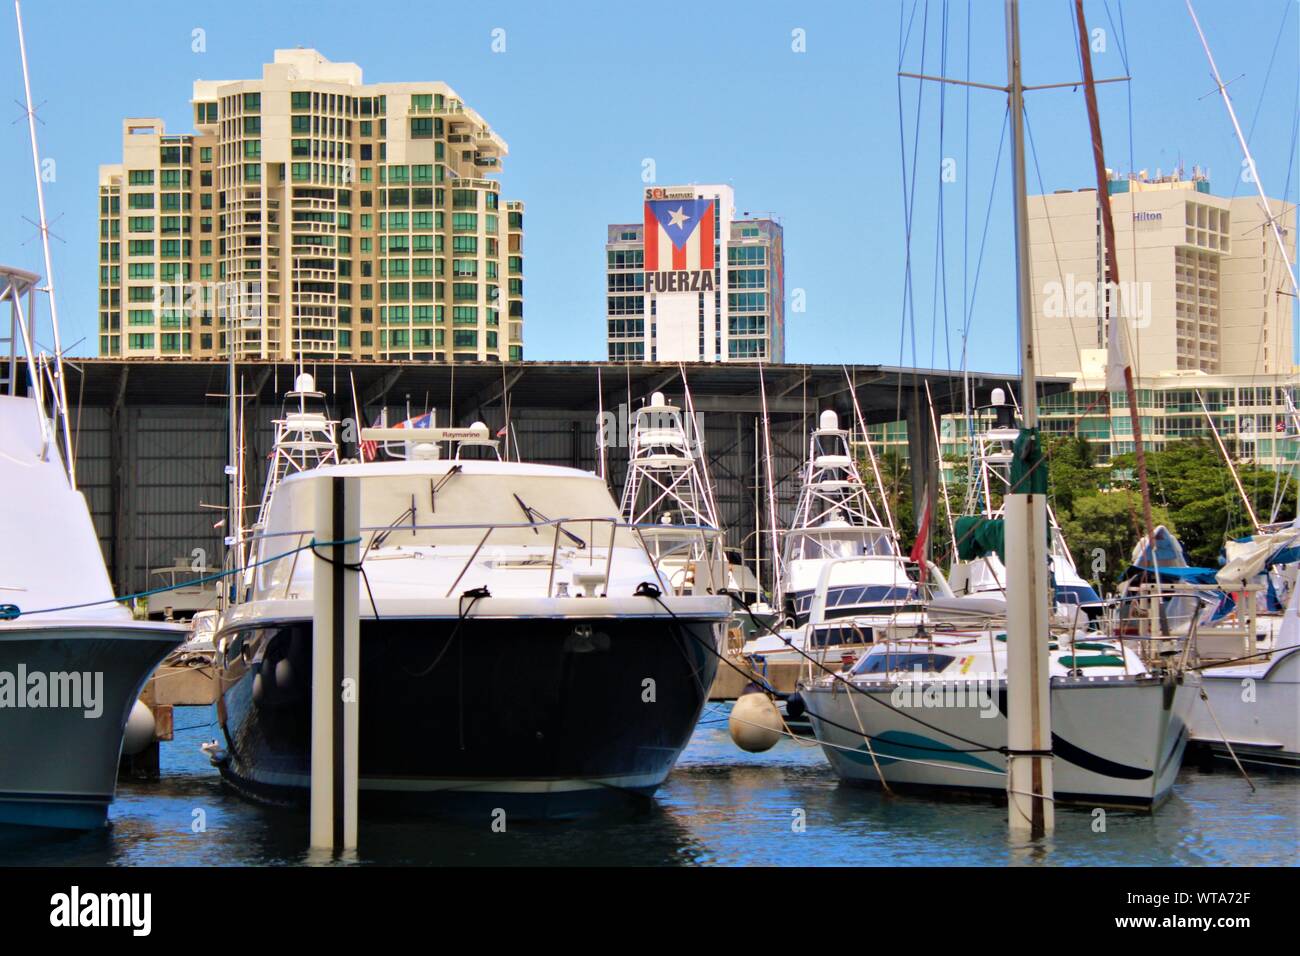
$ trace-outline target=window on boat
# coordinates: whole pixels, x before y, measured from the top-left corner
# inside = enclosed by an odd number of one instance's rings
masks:
[[[888,535],[883,532],[856,530],[848,532],[806,532],[797,535],[792,542],[791,560],[809,560],[832,559],[872,556],[890,556],[895,553]]]
[[[845,436],[832,435],[818,435],[815,439],[815,453],[816,457],[832,456],[851,457]]]
[[[852,645],[866,645],[872,643],[872,629],[849,626],[835,626],[833,627],[815,628],[813,634],[813,644],[818,647]]]
[[[905,603],[913,598],[913,590],[909,587],[894,587],[882,585],[856,586],[832,587],[827,589],[826,609],[867,607],[885,604]],[[802,613],[810,612],[815,594],[812,590],[798,594],[795,600],[796,611]]]
[[[946,669],[956,658],[950,655],[926,652],[914,653],[899,653],[879,652],[864,657],[853,669],[854,674],[884,673],[898,671],[909,672],[918,669],[925,673],[939,673]]]

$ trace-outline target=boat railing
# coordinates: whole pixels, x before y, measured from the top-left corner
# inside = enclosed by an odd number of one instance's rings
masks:
[[[1182,582],[1151,582],[1137,585],[1103,605],[1114,604],[1112,627],[1124,638],[1139,637],[1151,642],[1179,639],[1189,642],[1184,655],[1197,661],[1251,658],[1258,653],[1256,597],[1266,589],[1258,584],[1226,589],[1217,585]],[[1212,607],[1215,615],[1207,619],[1204,613]]]
[[[727,562],[725,554],[725,533],[717,528],[706,525],[641,523],[628,526],[635,530],[653,564],[669,581],[676,593],[716,593],[728,587]],[[685,559],[681,567],[673,568],[673,559]],[[663,546],[665,541],[673,543],[667,550]],[[680,580],[673,580],[680,573]]]
[[[1170,668],[1175,657],[1180,670],[1200,659],[1199,645],[1207,633],[1220,637],[1230,633],[1234,639],[1243,639],[1248,630],[1253,632],[1253,612],[1246,630],[1225,629],[1212,624],[1207,628],[1203,613],[1212,605],[1205,595],[1214,587],[1168,583],[1162,585],[1143,585],[1123,594],[1104,599],[1091,607],[1100,609],[1090,628],[1078,626],[1078,616],[1082,608],[1076,608],[1076,624],[1070,630],[1071,653],[1078,659],[1074,649],[1082,632],[1084,641],[1100,639],[1115,640],[1122,647],[1135,649],[1142,662],[1150,667]],[[1162,607],[1164,602],[1180,598],[1194,608],[1188,613],[1169,616]],[[1126,658],[1124,672],[1129,673]]]
[[[581,563],[567,565],[573,572],[572,583],[588,592],[587,596],[607,596],[616,550],[638,551],[653,568],[659,566],[641,533],[643,529],[625,522],[619,517],[549,518],[516,522],[393,523],[360,527],[363,567],[369,553],[392,535],[411,535],[419,546],[474,545],[444,595],[450,598],[484,549],[507,533],[533,532],[539,536],[550,530],[549,557],[543,561],[529,561],[526,566],[549,569],[545,597],[578,596],[568,594],[569,581],[557,579],[556,571],[561,567],[560,550],[567,540],[570,550],[586,553],[587,572],[581,571]],[[260,562],[243,598],[255,597],[289,598],[299,560],[311,547],[316,535],[312,529],[259,532],[250,539],[253,553]],[[508,546],[522,547],[518,536]],[[281,581],[279,573],[287,570]]]

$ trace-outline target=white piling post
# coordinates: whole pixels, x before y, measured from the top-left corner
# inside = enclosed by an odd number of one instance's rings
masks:
[[[1025,583],[1017,588],[1007,587],[1007,708],[1009,757],[1007,763],[1009,826],[1013,837],[1036,839],[1054,829],[1054,795],[1049,689],[1049,639],[1047,566],[1042,556],[1047,535],[1046,498],[1041,494],[1007,494],[1004,501],[1006,566],[1007,580]]]
[[[313,560],[313,605],[310,839],[312,848],[350,850],[357,847],[357,810],[359,767],[359,573],[354,569],[360,562],[360,497],[358,479],[326,475],[309,479],[316,482],[314,532],[317,542],[351,542],[317,547]]]
[[[1004,497],[1007,617],[1008,815],[1011,837],[1036,839],[1054,830],[1049,667],[1049,632],[1047,580],[1046,474],[1031,480],[1027,474],[1017,486],[1013,468],[1013,492]],[[1017,310],[1019,321],[1022,371],[1021,396],[1024,429],[1034,429],[1038,426],[1035,338],[1032,310],[1026,168],[1018,0],[1006,0],[1008,79],[1017,271]],[[1035,482],[1042,485],[1039,493],[1029,493]],[[1047,468],[1041,459],[1030,468]]]

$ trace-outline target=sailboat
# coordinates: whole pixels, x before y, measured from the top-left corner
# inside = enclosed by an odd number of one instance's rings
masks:
[[[1050,828],[1054,801],[1155,808],[1171,791],[1187,740],[1186,723],[1195,694],[1195,677],[1148,659],[1116,636],[1082,636],[1077,628],[1050,632],[1046,580],[1046,463],[1039,445],[1029,273],[1018,0],[1006,0],[1009,100],[1013,155],[1017,296],[1021,348],[1023,415],[1016,437],[1004,518],[985,539],[1004,562],[1011,557],[1006,584],[1007,626],[964,627],[931,623],[896,625],[877,637],[847,674],[830,673],[803,684],[802,698],[827,758],[843,780],[893,789],[1006,795],[1013,828],[1037,837]]]
[[[1139,542],[1123,591],[1120,622],[1127,633],[1180,637],[1191,642],[1186,659],[1199,671],[1204,698],[1194,704],[1189,717],[1190,753],[1202,754],[1264,768],[1300,769],[1300,616],[1295,579],[1300,552],[1300,519],[1290,525],[1261,531],[1241,541],[1228,542],[1224,565],[1218,569],[1190,567],[1177,537],[1164,526],[1157,526],[1154,548]],[[1158,619],[1151,607],[1158,600]]]
[[[1213,628],[1197,631],[1194,655],[1199,664],[1205,700],[1194,708],[1189,723],[1192,742],[1217,757],[1238,760],[1261,767],[1300,769],[1300,587],[1296,586],[1297,561],[1300,557],[1300,518],[1284,531],[1257,535],[1216,574],[1217,583],[1245,605],[1245,629],[1239,640],[1215,641]],[[1264,614],[1265,627],[1257,628],[1253,592],[1242,588],[1254,581],[1265,598],[1267,611],[1278,593],[1274,578],[1280,570],[1284,574],[1282,593],[1288,594],[1283,614]]]
[[[310,444],[317,458],[272,471],[263,509],[248,541],[249,573],[245,594],[222,617],[216,638],[223,691],[216,710],[222,737],[206,748],[228,785],[256,801],[302,804],[309,789],[314,558],[310,522],[321,477],[355,478],[359,483],[361,537],[359,787],[361,811],[474,812],[500,808],[527,816],[568,816],[648,797],[662,784],[695,727],[714,676],[730,601],[705,591],[703,575],[677,588],[659,570],[638,531],[624,523],[603,479],[578,469],[501,460],[485,426],[361,429],[360,440],[374,450],[361,461],[336,458],[328,440],[338,423],[302,405],[277,428],[277,454]],[[299,400],[318,394],[309,374],[294,384]]]

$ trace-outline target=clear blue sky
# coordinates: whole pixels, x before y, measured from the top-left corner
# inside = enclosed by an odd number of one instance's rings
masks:
[[[1000,84],[1006,78],[1002,5],[994,0],[875,0],[847,3],[512,3],[453,6],[398,2],[80,2],[28,0],[24,10],[42,150],[58,167],[46,198],[58,241],[54,251],[65,344],[84,339],[73,352],[92,355],[96,347],[97,165],[119,160],[123,116],[162,116],[171,132],[191,131],[189,98],[193,79],[252,78],[277,47],[307,46],[362,67],[366,81],[445,80],[508,141],[502,192],[526,202],[526,358],[603,359],[604,225],[639,218],[642,159],[654,158],[660,183],[728,181],[735,188],[738,210],[777,213],[786,229],[787,290],[805,289],[807,312],[787,316],[787,361],[904,363],[956,367],[960,361],[963,285],[972,286],[1005,101],[997,92],[971,92],[968,143],[965,91],[947,87],[941,148],[939,87],[928,84],[917,124],[917,83],[903,80],[900,129],[900,11],[913,18],[903,69],[926,72],[939,72],[946,14],[947,74]],[[1216,194],[1244,194],[1239,150],[1182,0],[1086,0],[1089,25],[1106,30],[1106,51],[1093,57],[1098,78],[1124,74],[1118,21],[1122,8],[1132,82],[1100,88],[1108,166],[1171,170],[1178,160],[1210,167]],[[1293,135],[1300,81],[1300,7],[1295,0],[1198,0],[1198,12],[1233,97],[1269,192],[1295,200],[1300,172]],[[993,370],[1015,369],[1007,165],[1003,161],[971,323],[969,367]],[[1031,93],[1029,115],[1045,189],[1074,188],[1094,181],[1081,91]],[[1025,0],[1021,16],[1027,83],[1069,82],[1079,76],[1071,0]],[[35,202],[25,125],[15,121],[0,159],[5,184],[0,261],[43,271],[34,228]],[[899,348],[904,312],[903,137],[910,167],[918,135],[912,278],[916,339]],[[12,13],[3,19],[11,100],[22,96]],[[947,311],[936,278],[937,205],[943,189]],[[957,159],[957,182],[939,186],[941,158]],[[206,53],[191,52],[194,28],[206,30]],[[505,29],[506,52],[491,52],[493,28]],[[806,31],[806,53],[791,50],[794,29]]]

